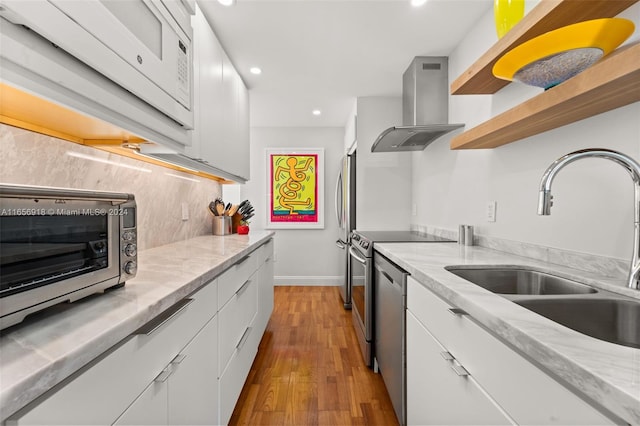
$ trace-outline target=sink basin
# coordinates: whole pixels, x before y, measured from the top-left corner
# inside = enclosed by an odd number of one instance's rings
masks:
[[[580,294],[597,293],[595,289],[580,283],[541,272],[525,269],[489,268],[476,268],[472,269],[462,268],[447,268],[448,271],[458,276],[495,293],[501,294],[524,295],[547,295]]]
[[[632,300],[610,299],[588,299],[537,299],[518,301],[516,303],[538,314],[569,328],[592,337],[609,342],[634,348],[640,348],[640,303]]]

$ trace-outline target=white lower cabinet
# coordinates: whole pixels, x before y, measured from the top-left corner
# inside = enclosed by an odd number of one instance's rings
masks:
[[[118,426],[137,425],[168,425],[168,420],[167,412],[168,392],[167,386],[162,382],[153,381],[122,415],[118,418],[114,424]]]
[[[488,425],[511,424],[509,419],[498,406],[496,402],[487,395],[472,377],[468,375],[430,333],[409,311],[407,315],[407,370],[407,421],[409,425],[472,425]]]
[[[168,380],[168,423],[172,425],[209,425],[218,423],[218,392],[217,375],[218,337],[218,316],[215,316],[184,350],[172,362],[173,373]]]
[[[274,278],[273,243],[272,239],[269,243],[262,246],[262,256],[259,260],[261,261],[261,265],[258,271],[258,297],[259,303],[256,321],[256,327],[260,330],[264,330],[260,333],[262,334],[266,328],[274,307]]]
[[[218,327],[218,319],[216,315],[198,334],[172,361],[118,419],[114,424],[119,425],[209,425],[217,423],[218,416],[216,368]]]
[[[218,317],[216,314],[184,349],[180,351],[119,418],[114,425],[212,425],[218,423],[218,398],[217,373]]]
[[[260,284],[269,285],[273,294],[273,276],[269,278],[265,274],[274,274],[270,261],[266,261],[266,247],[272,250],[273,244],[270,240],[193,294],[173,305],[120,343],[54,388],[7,419],[5,424],[30,425],[209,425],[226,424],[229,420],[257,352],[258,345],[264,332],[263,320],[258,321],[258,311],[268,319],[273,308],[273,297]]]
[[[481,423],[486,420],[484,408],[462,401],[479,400],[469,395],[479,392],[505,415],[502,420],[487,421],[491,423],[504,423],[511,419],[516,424],[539,425],[599,425],[616,423],[596,408],[546,373],[474,321],[471,316],[444,301],[410,276],[407,286],[407,411],[409,424],[449,424],[459,422],[473,424]],[[457,387],[445,386],[444,372],[434,366],[445,362],[457,370],[465,384]],[[439,400],[440,404],[434,404],[429,398]],[[452,358],[445,361],[442,357]]]

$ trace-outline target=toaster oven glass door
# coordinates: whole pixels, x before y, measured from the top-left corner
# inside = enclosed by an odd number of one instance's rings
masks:
[[[113,239],[109,238],[110,232],[110,218],[106,211],[92,206],[91,208],[38,209],[4,208],[0,221],[0,298],[21,292],[96,271],[109,268]]]

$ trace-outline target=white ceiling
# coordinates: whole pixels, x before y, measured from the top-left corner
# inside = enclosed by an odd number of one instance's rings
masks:
[[[238,0],[234,6],[226,7],[213,0],[197,0],[229,56],[251,91],[251,126],[256,127],[323,126],[344,127],[356,96],[400,96],[402,75],[414,56],[449,55],[465,34],[492,5],[492,0],[430,0],[421,7],[411,7],[409,0],[280,0]],[[253,65],[262,68],[263,72],[259,77],[248,72]],[[322,116],[312,116],[311,111],[316,108],[322,111]]]

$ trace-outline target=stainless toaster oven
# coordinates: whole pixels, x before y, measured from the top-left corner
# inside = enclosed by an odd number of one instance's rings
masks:
[[[18,323],[30,314],[61,302],[71,302],[94,293],[116,286],[122,286],[126,280],[135,276],[137,268],[136,198],[131,194],[58,188],[0,184],[0,330]]]

